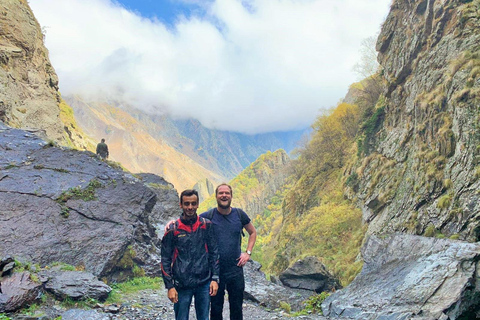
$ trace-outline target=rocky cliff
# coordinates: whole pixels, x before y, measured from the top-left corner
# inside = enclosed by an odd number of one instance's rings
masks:
[[[93,148],[90,141],[77,126],[73,117],[69,115],[70,108],[62,101],[58,88],[58,78],[48,58],[48,51],[45,47],[43,41],[44,35],[26,0],[3,0],[0,5],[0,120],[13,127],[28,129],[36,132],[46,138],[64,145],[68,145],[82,149]]]
[[[415,1],[395,0],[377,42],[382,73],[384,89],[374,113],[364,127],[364,142],[359,144],[359,152],[362,156],[355,167],[347,171],[352,199],[356,197],[363,210],[363,220],[368,223],[368,234],[396,231],[431,236],[435,234],[478,242],[480,235],[478,189],[480,185],[480,133],[479,129],[480,77],[480,1],[436,0],[419,0]]]

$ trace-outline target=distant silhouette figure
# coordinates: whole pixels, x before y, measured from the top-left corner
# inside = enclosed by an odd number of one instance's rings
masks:
[[[106,143],[105,144],[105,139],[101,139],[101,142],[97,144],[96,153],[101,159],[107,159],[109,155],[108,147]]]

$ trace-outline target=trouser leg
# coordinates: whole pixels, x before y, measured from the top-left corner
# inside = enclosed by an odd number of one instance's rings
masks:
[[[228,294],[229,303],[230,309],[230,320],[243,320],[243,295],[245,287],[245,283],[244,279],[243,268],[240,272],[226,281],[226,286]]]
[[[174,304],[175,319],[178,320],[188,320],[189,318],[189,310],[194,292],[193,291],[192,289],[185,289],[183,290],[177,290],[178,294],[178,302]]]
[[[216,295],[212,297],[211,298],[211,311],[210,309],[211,320],[223,320],[223,315],[222,317],[223,310],[225,291],[225,283],[223,279],[220,279],[219,287]]]
[[[197,319],[198,320],[209,320],[210,300],[210,282],[207,282],[207,283],[203,285],[198,287],[195,289],[194,298],[194,302]]]

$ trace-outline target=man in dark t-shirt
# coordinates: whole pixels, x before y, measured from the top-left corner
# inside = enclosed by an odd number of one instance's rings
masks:
[[[220,258],[220,277],[219,288],[216,296],[211,297],[211,320],[222,320],[222,318],[225,291],[227,289],[230,308],[230,320],[243,320],[242,306],[243,302],[243,294],[245,286],[243,267],[250,258],[256,239],[256,230],[247,214],[242,210],[238,208],[232,208],[231,203],[233,194],[231,186],[224,184],[220,184],[216,190],[217,208],[213,209],[213,212],[205,212],[199,216],[209,218],[213,224],[214,230],[217,240]],[[241,236],[243,228],[247,231],[249,235],[246,252],[241,252]]]

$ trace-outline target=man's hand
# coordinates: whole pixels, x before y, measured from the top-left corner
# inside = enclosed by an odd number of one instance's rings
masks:
[[[176,289],[174,288],[170,288],[168,291],[168,297],[171,302],[176,303],[178,302],[178,293]]]
[[[242,267],[250,260],[250,255],[245,252],[242,252],[240,256],[237,260],[238,260],[237,266]]]
[[[210,296],[215,296],[217,294],[218,288],[218,283],[215,281],[211,281],[210,286]]]
[[[171,225],[175,223],[175,220],[171,220],[165,225],[164,232],[166,233],[168,229]]]

